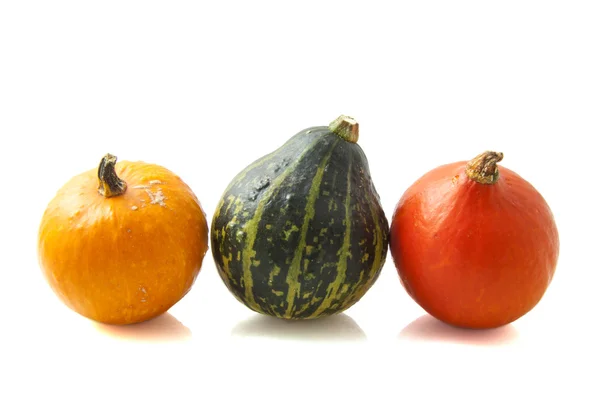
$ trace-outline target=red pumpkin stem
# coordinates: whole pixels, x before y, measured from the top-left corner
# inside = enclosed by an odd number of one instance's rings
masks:
[[[341,137],[345,140],[351,143],[355,143],[358,141],[359,133],[359,126],[358,122],[351,117],[343,115],[339,117],[329,125],[329,129],[336,134]]]
[[[102,159],[98,168],[98,177],[99,181],[98,192],[103,196],[108,198],[123,194],[127,188],[127,184],[117,176],[115,169],[115,165],[117,161],[117,157],[107,153]]]
[[[503,159],[503,153],[499,152],[485,151],[467,163],[466,169],[466,173],[469,178],[481,184],[493,184],[497,182],[499,178],[499,172],[497,164],[499,162]]]

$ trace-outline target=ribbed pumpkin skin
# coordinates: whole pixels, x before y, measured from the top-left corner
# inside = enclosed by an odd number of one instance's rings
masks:
[[[326,127],[314,127],[299,132],[277,150],[257,160],[236,176],[225,191],[215,213],[212,224],[211,245],[213,256],[221,277],[234,296],[254,311],[286,319],[308,319],[342,312],[358,301],[375,282],[387,257],[389,226],[370,176],[367,159],[359,145],[345,141]]]

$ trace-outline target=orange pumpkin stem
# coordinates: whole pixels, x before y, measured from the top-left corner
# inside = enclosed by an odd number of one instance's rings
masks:
[[[336,134],[341,137],[345,140],[352,143],[356,143],[358,141],[359,133],[359,125],[357,121],[351,117],[343,115],[339,117],[329,125],[329,129]]]
[[[117,157],[107,153],[102,159],[98,168],[98,177],[99,181],[98,192],[103,196],[108,198],[123,194],[127,188],[127,184],[117,176],[115,169],[115,165],[117,161]]]
[[[467,163],[466,169],[466,173],[469,178],[481,184],[493,184],[497,182],[499,178],[499,172],[497,164],[499,162],[503,159],[503,153],[499,152],[487,151],[482,153]]]

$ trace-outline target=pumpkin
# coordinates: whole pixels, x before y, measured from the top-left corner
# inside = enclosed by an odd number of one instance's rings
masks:
[[[388,246],[389,226],[370,174],[367,158],[358,143],[358,123],[350,117],[341,116],[329,125],[307,128],[294,135],[280,147],[249,165],[233,179],[222,196],[212,220],[211,245],[214,260],[220,275],[230,292],[242,303],[256,312],[284,319],[310,319],[342,312],[360,300],[377,279],[385,262]]]
[[[109,324],[129,324],[148,320],[165,312],[180,300],[192,288],[208,248],[208,226],[204,212],[195,194],[179,177],[162,166],[141,162],[117,162],[116,157],[109,154],[103,157],[98,169],[88,171],[74,177],[60,189],[45,210],[39,229],[38,251],[41,268],[50,286],[62,301],[74,311],[92,320]]]
[[[531,311],[542,298],[553,279],[559,254],[559,236],[552,212],[542,195],[528,182],[516,173],[497,164],[504,158],[502,153],[487,151],[468,162],[464,161],[443,165],[428,172],[407,189],[397,204],[392,217],[390,236],[391,254],[402,283],[409,295],[432,316],[451,325],[474,329],[495,328],[511,323]]]

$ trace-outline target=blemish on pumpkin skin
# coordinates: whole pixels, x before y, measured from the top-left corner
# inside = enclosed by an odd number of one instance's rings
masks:
[[[157,184],[161,184],[164,183],[159,180],[150,180],[147,185],[140,185],[132,186],[133,189],[142,189],[146,190],[152,188],[150,187]]]
[[[455,175],[452,179],[452,184],[455,185],[456,185],[459,179],[459,175]]]
[[[167,199],[160,188],[158,188],[156,192],[152,192],[151,190],[147,189],[146,188],[146,192],[150,198],[150,204],[157,204],[161,206],[166,207],[165,199],[166,200]]]
[[[138,290],[142,295],[142,299],[141,297],[140,302],[145,303],[147,300],[147,290],[144,286],[140,285]]]

